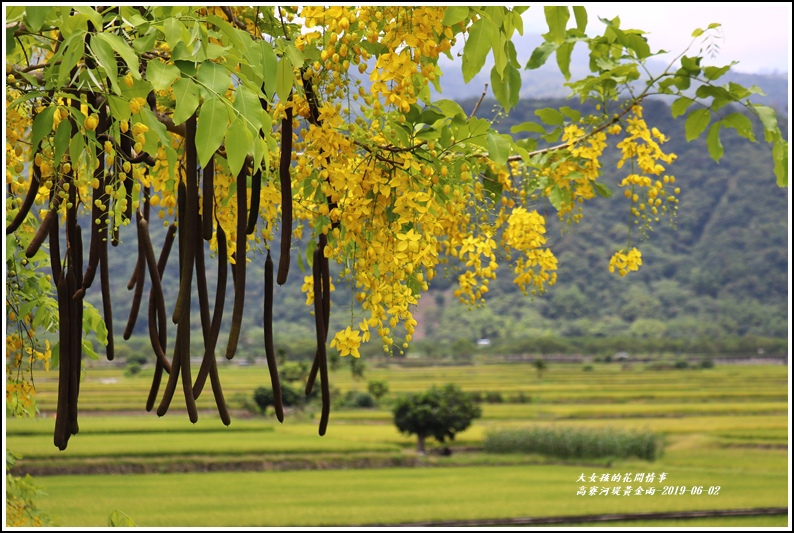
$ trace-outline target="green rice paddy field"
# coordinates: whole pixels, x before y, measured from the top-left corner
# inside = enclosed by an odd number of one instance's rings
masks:
[[[49,494],[39,502],[62,526],[105,526],[112,511],[121,510],[140,526],[332,526],[537,517],[572,517],[601,514],[788,507],[789,425],[788,368],[784,366],[728,365],[709,369],[656,371],[603,363],[584,373],[580,365],[551,365],[540,381],[532,365],[515,363],[436,368],[387,366],[367,369],[364,382],[354,383],[348,371],[331,372],[332,384],[343,393],[350,389],[365,390],[367,380],[387,380],[391,392],[378,409],[333,409],[327,435],[319,438],[312,410],[288,414],[283,425],[271,418],[236,412],[229,427],[222,426],[208,391],[200,400],[199,423],[190,425],[178,394],[166,416],[161,418],[143,411],[151,374],[125,377],[121,369],[104,366],[89,368],[80,387],[80,430],[63,453],[52,445],[53,417],[57,388],[54,373],[36,378],[41,418],[7,420],[7,448],[24,456],[18,469],[35,473],[37,483]],[[505,427],[526,427],[539,424],[648,429],[665,435],[665,454],[656,461],[605,459],[580,463],[535,455],[490,455],[479,450],[486,432]],[[414,438],[400,434],[392,424],[387,402],[397,395],[453,381],[469,392],[500,393],[505,403],[483,404],[483,417],[456,439],[453,456],[416,456]],[[788,515],[618,522],[601,526],[738,527],[787,526]],[[241,398],[268,381],[266,367],[229,365],[219,368],[229,406],[240,408]],[[581,486],[613,487],[630,483],[581,483],[580,475],[667,473],[665,482],[633,484],[632,495],[576,495]],[[685,487],[686,494],[664,495],[665,487]],[[636,488],[655,489],[654,494],[636,495]],[[720,487],[715,495],[706,494],[711,487]]]

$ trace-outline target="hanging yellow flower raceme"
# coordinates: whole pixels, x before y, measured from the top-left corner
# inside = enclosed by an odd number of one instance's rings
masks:
[[[610,260],[609,271],[613,273],[617,270],[620,276],[624,276],[631,271],[637,271],[642,264],[642,258],[641,253],[637,248],[633,248],[627,252],[621,251],[616,252]]]
[[[356,358],[360,358],[359,349],[362,340],[359,331],[353,331],[349,325],[345,330],[338,332],[332,340],[330,344],[331,348],[337,348],[341,356],[351,355]]]

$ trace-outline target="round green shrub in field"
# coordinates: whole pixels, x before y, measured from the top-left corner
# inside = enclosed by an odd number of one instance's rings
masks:
[[[131,362],[126,365],[124,372],[124,376],[131,377],[135,376],[141,372],[142,368],[141,364],[137,362]]]

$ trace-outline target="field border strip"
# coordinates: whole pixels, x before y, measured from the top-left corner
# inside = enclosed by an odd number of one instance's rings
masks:
[[[732,509],[687,511],[634,513],[544,517],[501,518],[448,521],[433,521],[387,524],[370,524],[350,527],[369,527],[373,526],[386,527],[447,527],[514,526],[571,523],[625,521],[659,519],[682,519],[716,517],[782,515],[788,515],[788,507],[773,507],[767,508]]]

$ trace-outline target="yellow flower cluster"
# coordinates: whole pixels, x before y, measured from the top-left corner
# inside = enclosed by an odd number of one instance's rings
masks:
[[[18,333],[14,333],[6,335],[6,357],[11,360],[11,366],[14,368],[20,368],[24,360],[27,365],[32,365],[35,361],[39,361],[43,363],[45,370],[49,370],[52,353],[49,339],[44,341],[45,345],[44,349],[39,349],[34,343],[36,329],[28,325],[28,331],[25,337],[29,337],[25,342]],[[26,319],[25,322],[28,323],[31,321]]]
[[[349,325],[345,330],[339,332],[335,335],[330,344],[330,348],[337,348],[341,356],[351,355],[356,358],[360,357],[359,350],[362,340],[359,331],[353,331]]]
[[[545,232],[545,219],[535,211],[528,212],[524,207],[516,207],[507,219],[507,225],[503,234],[504,245],[522,254],[516,261],[514,271],[518,276],[513,280],[521,289],[524,294],[533,294],[541,293],[545,290],[545,286],[554,284],[556,280],[557,261],[551,250],[543,247],[546,243]]]
[[[459,288],[454,291],[454,295],[464,303],[471,305],[481,303],[482,297],[488,290],[489,280],[496,278],[496,271],[498,265],[494,251],[497,245],[493,238],[488,235],[477,236],[469,236],[464,239],[459,250],[452,251],[468,269],[458,276]]]
[[[626,131],[628,135],[624,140],[617,144],[617,148],[621,150],[622,154],[621,158],[617,165],[619,170],[625,162],[636,158],[637,163],[641,171],[646,174],[660,175],[665,169],[658,161],[670,164],[678,157],[674,154],[665,154],[659,145],[669,140],[656,128],[649,130],[642,116],[642,107],[638,104],[633,106],[627,120],[628,124]]]
[[[308,6],[301,11],[301,16],[305,18],[309,28],[321,23],[325,26],[326,37],[318,32],[309,32],[299,37],[295,45],[301,48],[320,39],[324,39],[320,62],[315,63],[314,68],[316,72],[323,68],[345,76],[351,65],[357,65],[360,72],[365,72],[371,55],[359,42],[366,40],[369,46],[384,46],[387,52],[379,55],[369,79],[373,82],[370,90],[376,111],[383,105],[407,112],[410,105],[416,102],[419,93],[436,75],[436,62],[439,54],[449,50],[455,42],[451,28],[442,25],[445,7],[409,7],[401,6],[379,7]]]
[[[25,335],[18,332],[7,333],[5,338],[6,372],[8,378],[6,382],[6,402],[8,407],[16,416],[20,416],[32,413],[36,406],[35,397],[35,388],[32,381],[22,377],[32,372],[35,364],[42,364],[46,371],[49,371],[50,364],[52,357],[52,352],[49,340],[45,339],[43,349],[36,340],[36,328],[32,326],[32,318],[29,313],[20,320],[25,324]],[[9,312],[8,321],[18,320],[13,312]]]
[[[631,271],[637,271],[642,264],[642,258],[641,253],[637,248],[633,248],[626,253],[623,251],[616,252],[610,260],[609,270],[612,274],[617,269],[620,276],[624,276]]]
[[[536,171],[537,179],[546,184],[544,190],[546,196],[553,194],[552,189],[556,187],[562,192],[560,205],[558,209],[558,216],[562,219],[571,213],[585,201],[594,198],[596,194],[593,184],[599,176],[600,168],[599,159],[607,145],[605,132],[596,132],[587,135],[583,128],[575,124],[570,124],[565,127],[562,140],[568,144],[568,149],[552,154],[549,160],[543,162],[540,168]],[[573,213],[570,221],[577,223],[581,220],[581,212]]]
[[[643,237],[651,228],[651,222],[659,222],[661,216],[666,215],[674,220],[677,210],[679,188],[669,187],[675,183],[675,176],[664,174],[665,170],[663,163],[670,164],[677,158],[675,154],[665,154],[659,146],[668,140],[657,128],[649,129],[642,117],[642,108],[635,104],[628,117],[626,131],[627,135],[617,146],[623,154],[617,165],[619,170],[627,161],[631,161],[633,171],[618,184],[624,188],[623,195],[632,202],[630,212]]]
[[[31,118],[23,107],[8,108],[9,103],[22,94],[18,90],[7,89],[6,94],[7,102],[6,125],[6,143],[5,147],[6,159],[6,184],[9,190],[9,197],[19,198],[19,205],[26,192],[30,181],[22,176],[27,164],[31,158],[29,143],[24,141],[32,124]]]

